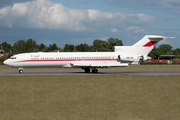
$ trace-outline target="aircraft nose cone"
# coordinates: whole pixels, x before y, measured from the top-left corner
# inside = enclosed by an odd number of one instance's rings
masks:
[[[8,66],[13,67],[13,65],[11,61],[11,60],[8,59],[6,60],[2,63]]]
[[[6,65],[6,61],[5,61],[2,63]]]
[[[3,64],[7,65],[7,61],[6,59],[3,63]]]

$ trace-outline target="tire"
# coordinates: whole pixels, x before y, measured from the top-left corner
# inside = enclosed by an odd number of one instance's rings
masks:
[[[23,70],[19,70],[19,73],[22,74],[23,72]]]
[[[98,69],[94,69],[93,68],[92,73],[98,73]]]
[[[85,73],[90,73],[90,69],[88,68],[86,68],[85,71]]]
[[[95,73],[98,73],[98,69],[95,69]]]

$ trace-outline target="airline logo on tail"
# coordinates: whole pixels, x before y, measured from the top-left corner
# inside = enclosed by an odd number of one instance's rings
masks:
[[[159,41],[149,41],[148,43],[143,46],[144,47],[150,47]]]

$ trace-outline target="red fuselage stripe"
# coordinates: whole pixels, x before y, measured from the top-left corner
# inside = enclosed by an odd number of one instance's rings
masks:
[[[63,60],[65,59],[59,60],[60,59],[56,60],[55,59],[53,60],[29,60],[17,61],[20,62],[51,62],[64,61],[115,61],[118,59],[67,59]]]

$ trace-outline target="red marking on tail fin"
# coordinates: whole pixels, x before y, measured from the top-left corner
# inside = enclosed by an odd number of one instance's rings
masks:
[[[150,47],[156,43],[158,42],[156,41],[151,41],[149,42],[142,47]]]

